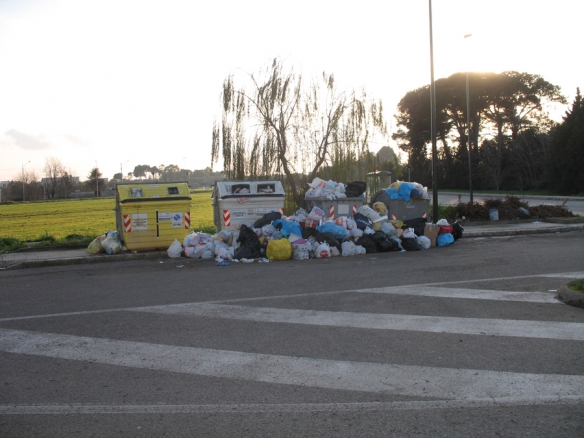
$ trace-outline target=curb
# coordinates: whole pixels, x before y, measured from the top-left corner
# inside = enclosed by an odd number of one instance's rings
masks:
[[[558,299],[568,305],[577,307],[584,308],[584,293],[574,291],[569,288],[569,286],[582,280],[575,280],[563,285],[562,285],[558,291],[557,296]]]
[[[59,259],[37,260],[30,260],[18,262],[4,267],[0,269],[5,270],[43,267],[69,265],[75,265],[99,263],[112,262],[132,261],[137,260],[143,260],[168,259],[167,251],[156,251],[150,252],[132,254],[100,255],[94,255],[90,257],[82,257]]]
[[[462,238],[477,237],[509,236],[518,235],[533,235],[549,233],[565,232],[581,230],[584,230],[584,225],[577,224],[575,225],[544,228],[536,230],[532,229],[516,230],[495,230],[479,231],[469,230],[466,227]]]

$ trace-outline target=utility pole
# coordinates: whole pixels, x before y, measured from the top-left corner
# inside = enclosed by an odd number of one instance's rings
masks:
[[[467,120],[467,142],[468,156],[469,178],[469,182],[470,202],[473,203],[472,173],[471,158],[471,152],[470,129],[470,107],[469,86],[469,82],[468,67],[467,65],[466,78],[466,86]],[[473,35],[472,34],[468,34],[464,36],[465,40]]]

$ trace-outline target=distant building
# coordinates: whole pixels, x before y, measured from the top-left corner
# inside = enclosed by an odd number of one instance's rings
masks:
[[[72,183],[77,184],[80,182],[78,176],[73,176],[75,177],[71,177]],[[51,179],[49,178],[42,178],[41,181],[41,183],[45,185],[49,183]]]
[[[7,188],[8,186],[12,181],[0,181],[0,188]]]

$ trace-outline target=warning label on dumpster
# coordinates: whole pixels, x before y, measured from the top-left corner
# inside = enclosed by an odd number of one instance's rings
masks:
[[[172,228],[182,228],[182,213],[172,213]]]
[[[158,219],[160,222],[165,221],[170,221],[171,219],[171,213],[169,212],[159,212],[158,215]]]
[[[242,219],[246,217],[246,212],[242,210],[237,210],[239,211],[232,211],[232,218],[237,219]]]
[[[147,214],[145,213],[141,213],[137,214],[132,214],[132,230],[135,231],[148,230],[148,223]]]

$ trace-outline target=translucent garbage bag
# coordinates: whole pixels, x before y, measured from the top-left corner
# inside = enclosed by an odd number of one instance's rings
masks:
[[[105,251],[105,250],[102,245],[102,242],[107,238],[106,234],[102,234],[102,235],[97,236],[89,245],[87,249],[91,254],[95,254],[100,253]]]
[[[180,258],[182,250],[183,249],[181,244],[176,238],[172,244],[171,244],[167,250],[167,254],[169,258]]]

